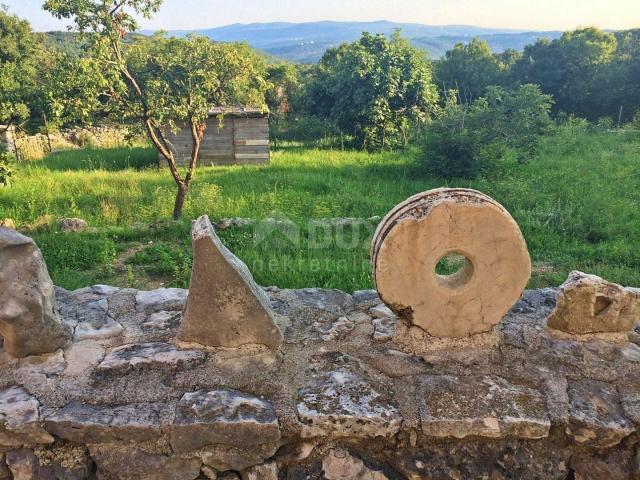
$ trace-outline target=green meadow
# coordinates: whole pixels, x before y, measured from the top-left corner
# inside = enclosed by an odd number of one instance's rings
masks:
[[[187,286],[191,263],[190,220],[206,212],[214,222],[231,216],[256,220],[256,224],[220,230],[223,242],[247,264],[260,284],[297,288],[315,286],[351,291],[373,287],[368,260],[370,239],[378,219],[397,203],[417,192],[441,186],[472,187],[492,196],[508,209],[519,224],[526,239],[534,265],[530,287],[559,285],[574,268],[589,272],[623,284],[640,286],[640,135],[636,132],[600,132],[567,126],[544,140],[539,157],[523,164],[508,154],[493,175],[453,183],[425,175],[417,152],[371,153],[288,146],[274,152],[270,166],[201,167],[194,179],[182,222],[171,221],[175,188],[169,173],[155,166],[156,152],[150,148],[88,149],[57,152],[40,161],[21,164],[10,187],[0,188],[0,218],[12,218],[20,231],[34,237],[41,248],[55,284],[71,289],[102,282],[127,287]],[[59,233],[56,226],[61,217],[81,217],[92,227],[83,233]],[[322,221],[348,217],[359,219],[351,222]],[[281,222],[263,221],[273,217]]]

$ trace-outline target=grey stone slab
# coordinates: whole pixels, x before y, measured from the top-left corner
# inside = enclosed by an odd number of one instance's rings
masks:
[[[428,436],[461,438],[472,437],[540,439],[548,436],[550,429],[550,422],[544,396],[538,391],[528,387],[514,384],[498,376],[470,377],[461,377],[446,375],[422,376],[417,394],[423,433]]]
[[[208,445],[222,444],[242,448],[250,448],[268,444],[276,444],[280,438],[280,427],[271,402],[233,389],[218,389],[219,390],[189,392],[184,395],[177,406],[175,421],[170,430],[171,444],[175,451],[188,451]]]
[[[109,352],[97,368],[98,372],[105,373],[123,373],[131,370],[142,369],[182,369],[203,363],[207,356],[203,351],[177,349],[173,344],[157,343],[129,344],[118,347]]]
[[[599,448],[607,448],[615,446],[634,431],[632,423],[625,417],[620,398],[615,386],[608,383],[588,380],[569,382],[568,392],[569,396],[569,424],[567,428],[567,433],[576,443]]]
[[[163,404],[137,404],[118,406],[97,406],[74,403],[66,406],[46,418],[45,423],[46,429],[55,436],[74,442],[91,444],[125,442],[138,442],[158,439],[161,435]]]
[[[324,373],[314,380],[310,385],[300,389],[296,409],[299,418],[304,426],[302,435],[307,437],[328,435],[339,437],[359,436],[364,437],[387,437],[395,435],[401,427],[402,418],[397,408],[390,399],[378,392],[370,381],[345,368]]]
[[[37,399],[29,394],[22,387],[12,387],[4,390],[0,390],[0,446],[20,446],[26,444],[41,444],[52,443],[54,440],[39,423],[39,403]]]

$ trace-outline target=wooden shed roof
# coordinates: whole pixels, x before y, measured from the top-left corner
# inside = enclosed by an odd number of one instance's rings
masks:
[[[213,107],[209,112],[209,117],[222,115],[227,116],[237,117],[244,118],[260,118],[268,116],[268,112],[258,108],[240,107]]]

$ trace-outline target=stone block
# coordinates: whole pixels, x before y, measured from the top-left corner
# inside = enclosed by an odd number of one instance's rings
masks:
[[[260,398],[233,389],[220,389],[209,391],[197,391],[184,394],[177,407],[175,421],[170,430],[171,444],[174,450],[178,452],[193,450],[209,445],[220,444],[242,448],[250,448],[273,444],[275,453],[276,444],[280,438],[280,427],[271,403]]]
[[[422,429],[424,434],[431,437],[440,437],[463,438],[475,436],[493,438],[538,439],[548,437],[551,426],[546,407],[545,398],[540,392],[528,387],[514,384],[498,376],[470,377],[459,377],[447,375],[421,376],[421,385],[417,392]]]
[[[568,390],[569,398],[569,423],[566,432],[576,443],[598,448],[609,448],[617,445],[626,437],[634,432],[634,428],[631,422],[625,417],[620,398],[615,386],[602,382],[586,380],[570,382]]]
[[[205,361],[206,355],[203,351],[189,350],[179,350],[173,344],[153,342],[140,344],[129,344],[118,347],[109,352],[98,366],[97,371],[101,373],[125,373],[132,370],[151,369],[169,369],[173,370],[186,368],[201,364]]]
[[[265,293],[255,282],[248,268],[221,243],[210,222],[206,214],[193,223],[192,237],[194,260],[189,290],[190,294],[178,335],[179,342],[193,343],[214,347],[237,347],[247,344],[263,344],[275,349],[282,343],[282,335],[277,327],[269,299]]]
[[[4,390],[0,390],[0,446],[20,446],[26,444],[41,444],[52,443],[55,439],[40,425],[39,410],[39,403],[37,399],[29,394],[21,387],[12,387]]]
[[[4,350],[15,357],[23,357],[53,352],[66,344],[71,335],[70,329],[61,321],[56,302],[53,285],[41,253],[33,240],[11,229],[0,227],[0,337],[4,337]]]
[[[604,280],[598,276],[586,274],[578,271],[573,271],[557,292],[557,298],[556,307],[549,317],[547,324],[550,328],[573,334],[585,334],[630,332],[640,319],[640,289],[621,286]]]

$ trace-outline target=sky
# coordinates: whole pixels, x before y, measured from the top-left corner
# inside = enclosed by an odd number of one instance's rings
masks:
[[[384,20],[439,25],[461,24],[495,28],[507,28],[528,30],[567,30],[582,26],[596,26],[608,29],[640,28],[640,0],[230,0],[165,0],[161,11],[150,21],[143,21],[141,27],[147,29],[201,29],[237,23],[271,22],[278,21],[299,22],[325,20],[348,21],[365,21]],[[44,0],[0,0],[0,3],[7,5],[11,12],[29,20],[37,31],[64,29],[65,24],[53,18],[40,8]]]

